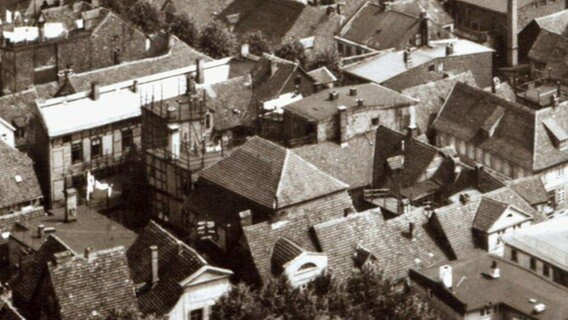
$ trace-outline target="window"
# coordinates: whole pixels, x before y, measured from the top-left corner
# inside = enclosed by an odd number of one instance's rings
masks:
[[[565,173],[565,169],[564,167],[560,167],[558,170],[557,175],[559,177],[563,177]]]
[[[203,318],[203,309],[198,309],[190,311],[189,315],[189,319],[192,320],[202,320]]]
[[[415,36],[414,43],[415,41],[415,46],[421,46],[422,44],[422,38],[421,34],[416,34]]]
[[[565,202],[565,189],[562,188],[557,190],[557,204],[561,204]]]
[[[133,145],[133,133],[131,129],[127,129],[127,130],[122,131],[122,150],[124,151],[128,151]]]
[[[101,138],[94,138],[92,139],[91,140],[91,157],[94,158],[100,157],[102,154]]]
[[[543,266],[543,275],[547,277],[551,276],[550,275],[550,266],[548,264],[544,263]]]
[[[535,258],[531,258],[530,261],[530,269],[534,271],[536,270],[536,260]]]
[[[81,142],[77,142],[72,144],[72,163],[74,164],[82,161],[83,159],[83,152],[82,147],[83,147]]]
[[[518,262],[518,254],[516,250],[514,249],[512,249],[511,254],[511,260],[515,262]]]
[[[436,71],[440,72],[443,72],[444,70],[444,63],[442,62],[441,61],[438,65],[438,70]]]
[[[433,64],[429,65],[428,70],[430,72],[434,72],[435,70],[435,66],[436,65]]]
[[[205,119],[205,123],[206,129],[210,129],[212,124],[211,123],[212,121],[211,116],[208,112],[208,114],[206,114]]]
[[[371,122],[372,126],[378,126],[380,122],[379,118],[377,117],[373,118],[372,117]]]
[[[70,135],[66,135],[62,137],[62,142],[65,143],[70,143],[72,139],[72,136]]]

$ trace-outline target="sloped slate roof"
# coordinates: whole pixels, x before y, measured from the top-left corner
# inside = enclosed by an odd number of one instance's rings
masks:
[[[215,130],[222,131],[241,126],[250,126],[256,118],[257,114],[257,108],[252,103],[252,81],[250,75],[235,78],[205,87],[205,89],[210,99],[207,103],[207,107],[214,111],[214,126]]]
[[[269,222],[265,222],[243,227],[244,239],[250,251],[251,256],[255,269],[254,271],[263,283],[274,277],[272,266],[272,258],[277,242],[284,237],[293,242],[304,250],[310,252],[319,252],[317,244],[310,235],[313,226],[318,223],[343,216],[343,210],[326,210],[321,212],[298,211],[290,212],[287,221],[280,226],[275,228]]]
[[[71,261],[60,264],[52,263],[48,266],[50,281],[57,300],[60,314],[62,319],[85,319],[93,316],[94,312],[104,315],[113,310],[137,309],[134,287],[129,271],[125,252],[123,246],[117,248],[96,252],[96,257],[89,261],[81,257],[73,257]]]
[[[477,87],[475,79],[470,71],[444,79],[409,88],[403,90],[402,93],[419,101],[415,108],[416,110],[416,119],[418,128],[420,128],[422,132],[426,132],[434,119],[441,109],[445,101],[448,97],[452,89],[457,82],[463,82],[475,87]]]
[[[417,210],[393,219],[384,221],[380,213],[374,210],[370,210],[329,221],[314,226],[317,239],[324,253],[328,255],[328,266],[335,276],[341,277],[350,276],[356,265],[353,256],[358,245],[361,245],[370,251],[378,260],[374,263],[388,278],[399,279],[405,277],[410,268],[422,268],[448,260],[429,235],[426,229],[427,218],[425,212]],[[413,240],[409,238],[408,231],[410,222],[415,224]]]
[[[353,189],[367,186],[372,183],[376,134],[372,132],[365,134],[359,135],[350,139],[347,145],[343,147],[335,142],[329,141],[299,147],[294,150],[299,156],[311,163],[324,172],[346,183]]]
[[[507,183],[510,187],[512,189],[532,205],[536,205],[541,204],[548,202],[549,198],[546,191],[543,183],[540,176],[530,176],[532,177],[522,178],[511,181]]]
[[[13,205],[37,199],[42,197],[42,193],[39,184],[38,180],[33,167],[33,161],[25,154],[9,146],[0,140],[0,209]]]
[[[568,104],[562,104],[555,108],[547,108],[539,110],[534,110],[514,102],[506,100],[490,93],[458,82],[452,92],[432,126],[436,130],[452,135],[460,139],[473,144],[508,161],[531,171],[538,171],[568,161],[568,153],[556,148],[545,126],[546,119],[553,119],[564,127],[568,120]],[[483,125],[498,107],[504,110],[504,116],[497,122],[494,134],[486,139],[480,138],[478,134]]]
[[[14,296],[27,302],[30,302],[36,292],[42,284],[47,272],[48,262],[54,261],[54,254],[69,250],[71,249],[56,236],[50,235],[42,246],[36,253],[32,261],[28,267],[22,270],[22,276],[13,286]]]
[[[476,213],[475,218],[473,222],[473,228],[483,231],[488,231],[491,227],[508,208],[508,204],[500,202],[487,198],[483,198],[480,203]]]
[[[294,204],[347,189],[348,185],[321,171],[291,151],[259,137],[254,137],[236,150],[228,157],[209,168],[202,171],[200,177],[237,194],[268,208],[282,208]]]
[[[167,313],[174,307],[183,292],[183,288],[178,284],[209,263],[193,249],[154,222],[152,220],[142,231],[134,243],[127,251],[127,256],[133,282],[137,285],[151,282],[152,270],[152,262],[150,246],[158,246],[158,261],[159,281],[156,285],[141,293],[138,297],[139,309],[144,313],[154,313],[160,315]]]
[[[291,261],[306,251],[298,244],[292,240],[291,240],[286,237],[281,237],[283,238],[278,239],[274,246],[271,258],[272,265],[281,268],[287,263]]]

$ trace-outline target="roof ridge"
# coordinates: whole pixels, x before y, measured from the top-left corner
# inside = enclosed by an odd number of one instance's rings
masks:
[[[284,160],[280,169],[279,177],[277,187],[275,194],[275,197],[273,205],[275,209],[277,209],[279,201],[279,196],[281,191],[281,187],[282,181],[284,177],[285,169],[287,167],[288,159],[290,154],[290,150],[284,147],[285,151],[285,155]]]
[[[152,220],[149,222],[147,227],[152,227],[158,230],[170,240],[172,240],[174,245],[180,245],[186,250],[195,255],[203,264],[208,265],[208,262],[196,251],[187,244],[179,239],[177,237],[161,226],[156,222]]]

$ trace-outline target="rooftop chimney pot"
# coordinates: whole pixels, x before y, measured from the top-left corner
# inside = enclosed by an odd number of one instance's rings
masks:
[[[159,276],[158,271],[159,265],[158,248],[156,245],[152,245],[151,247],[150,245],[151,257],[151,264],[152,272],[151,279],[152,285],[155,285],[159,280]]]
[[[452,276],[452,267],[449,265],[444,265],[439,267],[439,276],[440,280],[446,289],[448,289],[452,288],[453,281]]]
[[[357,93],[357,88],[353,88],[355,87],[351,88],[350,87],[349,92],[350,96],[356,96],[358,92]]]
[[[39,225],[37,229],[38,231],[38,236],[39,238],[43,238],[45,234],[45,227],[42,223],[41,225]]]

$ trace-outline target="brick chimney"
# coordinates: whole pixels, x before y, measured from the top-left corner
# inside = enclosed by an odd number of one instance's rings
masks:
[[[418,130],[416,122],[416,109],[414,106],[410,106],[409,109],[410,119],[409,124],[407,128],[407,135],[409,139],[413,139],[417,137],[418,133]]]
[[[101,94],[100,91],[100,87],[101,87],[99,83],[97,82],[92,82],[91,85],[92,90],[91,91],[91,99],[96,101],[97,100],[99,99]]]
[[[77,194],[76,189],[72,188],[69,188],[64,191],[65,196],[65,222],[72,222],[77,220]]]
[[[152,245],[151,247],[150,245],[151,257],[151,281],[152,285],[156,285],[159,280],[159,262],[158,251],[158,247],[154,245]]]
[[[448,43],[450,44],[447,44],[445,50],[446,48],[446,56],[450,56],[454,54],[454,45],[452,43]]]
[[[489,275],[492,279],[496,279],[500,278],[500,267],[499,269],[496,261],[492,261],[492,263],[490,269]]]
[[[38,238],[42,239],[45,235],[45,227],[42,223],[41,225],[38,225],[37,230],[37,234]]]
[[[347,140],[347,110],[346,106],[339,106],[337,107],[338,113],[338,124],[339,142],[341,146],[341,147],[345,147],[348,145]]]
[[[408,227],[408,236],[410,240],[414,240],[415,224],[413,222],[409,222]]]
[[[84,251],[84,258],[88,261],[93,261],[96,255],[94,251],[93,253],[93,248],[91,247],[86,247]]]
[[[407,68],[412,66],[412,57],[411,52],[409,48],[408,48],[403,51],[403,61],[405,65]]]
[[[203,84],[205,80],[204,69],[204,63],[205,63],[203,59],[197,59],[196,62],[196,74],[195,79],[197,83],[202,84]]]
[[[507,0],[507,62],[510,67],[516,66],[518,63],[518,35],[519,31],[518,14],[518,0]]]
[[[251,210],[247,210],[239,212],[240,221],[241,227],[249,226],[252,225],[252,215]]]
[[[420,14],[421,26],[420,30],[422,39],[422,44],[424,45],[428,45],[430,41],[431,20],[428,14],[424,9]]]
[[[139,91],[139,85],[138,80],[134,80],[133,82],[132,89],[133,93],[138,93]]]

